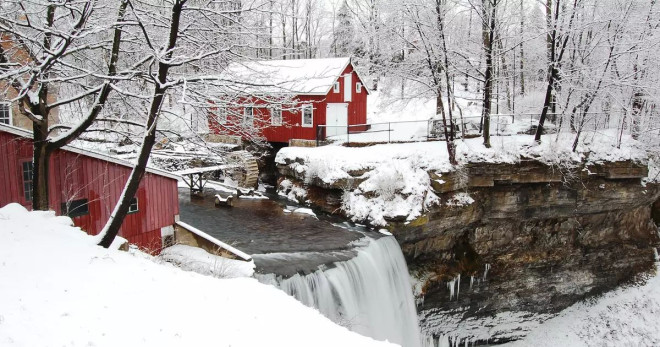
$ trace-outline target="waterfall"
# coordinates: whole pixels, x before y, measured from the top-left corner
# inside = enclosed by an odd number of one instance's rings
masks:
[[[407,347],[419,347],[421,343],[419,326],[407,267],[399,245],[393,237],[384,237],[377,239],[364,239],[366,246],[357,248],[358,255],[350,260],[334,263],[334,267],[322,268],[308,275],[297,274],[289,278],[283,279],[272,275],[268,276],[260,275],[259,280],[276,286],[306,305],[317,308],[321,313],[335,322],[363,335],[379,340],[386,340]]]

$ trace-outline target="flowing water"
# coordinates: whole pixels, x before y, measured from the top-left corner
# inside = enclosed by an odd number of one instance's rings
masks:
[[[275,200],[240,200],[233,209],[219,209],[214,207],[212,199],[192,200],[184,189],[180,194],[181,216],[183,220],[202,230],[251,254],[257,266],[257,278],[262,282],[276,286],[308,306],[313,307],[335,322],[363,335],[400,344],[404,347],[421,347],[421,342],[417,316],[407,266],[399,245],[392,236],[384,237],[380,234],[323,217],[319,220],[308,216],[297,216],[282,211],[286,204]]]
[[[408,347],[420,347],[420,336],[415,306],[406,264],[398,244],[393,237],[383,237],[378,239],[365,238],[357,248],[357,256],[347,261],[335,262],[331,268],[322,268],[310,274],[304,275],[297,274],[287,279],[273,275],[262,275],[258,277],[260,281],[274,285],[308,306],[315,307],[323,314],[335,322],[361,334],[380,340],[386,340]]]

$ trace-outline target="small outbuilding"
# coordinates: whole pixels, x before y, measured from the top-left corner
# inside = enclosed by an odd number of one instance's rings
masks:
[[[364,126],[348,127],[348,125],[365,125],[367,116],[367,98],[369,91],[364,84],[364,80],[358,74],[350,58],[330,58],[324,59],[273,60],[269,61],[236,62],[229,65],[221,75],[222,79],[233,82],[240,91],[238,101],[229,106],[212,106],[210,110],[209,127],[211,132],[218,135],[237,135],[245,137],[241,129],[254,129],[255,134],[272,143],[288,143],[292,140],[314,140],[364,130]],[[271,101],[281,96],[287,100],[286,105]]]
[[[132,164],[103,154],[70,146],[66,146],[52,154],[49,166],[49,196],[51,208],[59,215],[69,215],[76,225],[91,235],[95,235],[99,233],[109,218],[122,192],[124,185],[132,170]],[[174,238],[174,224],[178,219],[179,210],[177,184],[178,176],[153,168],[148,168],[141,182],[128,214],[120,230],[120,235],[131,243],[152,252],[157,252]],[[17,202],[31,210],[32,188],[33,146],[30,132],[16,127],[0,124],[0,152],[2,156],[0,163],[0,207],[12,202]]]

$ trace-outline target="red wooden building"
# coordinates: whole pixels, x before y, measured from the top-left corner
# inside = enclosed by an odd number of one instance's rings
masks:
[[[98,153],[67,146],[52,155],[49,168],[49,192],[50,206],[59,215],[70,215],[75,224],[90,234],[95,235],[99,233],[108,219],[117,202],[132,168],[130,163]],[[177,185],[177,176],[160,170],[149,168],[141,183],[128,215],[120,230],[120,235],[139,247],[157,252],[161,249],[166,238],[174,235],[173,227],[179,213]],[[30,210],[32,191],[32,143],[30,131],[0,124],[0,152],[2,156],[0,163],[0,207],[12,202],[18,202]]]
[[[230,64],[220,77],[225,80],[231,81],[240,89],[238,106],[225,107],[221,106],[210,107],[209,128],[215,134],[245,136],[252,128],[258,136],[264,137],[268,142],[288,143],[292,139],[316,140],[318,135],[323,139],[328,136],[337,136],[350,131],[365,130],[360,127],[346,127],[366,123],[368,90],[354,68],[350,58],[279,60]],[[278,97],[287,102],[277,103]]]

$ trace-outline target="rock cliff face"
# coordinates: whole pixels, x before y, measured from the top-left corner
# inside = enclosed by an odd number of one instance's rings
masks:
[[[434,336],[449,336],[454,340],[502,342],[524,335],[526,327],[586,297],[609,290],[653,268],[655,247],[660,243],[657,228],[652,218],[652,207],[660,194],[658,186],[650,184],[643,185],[641,179],[647,175],[647,167],[630,162],[620,162],[568,169],[547,166],[534,160],[515,164],[468,164],[458,171],[448,173],[428,172],[434,192],[440,197],[440,203],[412,222],[390,221],[389,228],[401,245],[412,274],[417,280],[418,309],[423,331]],[[306,189],[306,200],[328,212],[341,213],[341,194],[346,182],[334,186],[309,180],[307,185],[303,185],[300,177],[283,165],[279,169],[287,180]],[[470,198],[456,202],[457,192]]]

